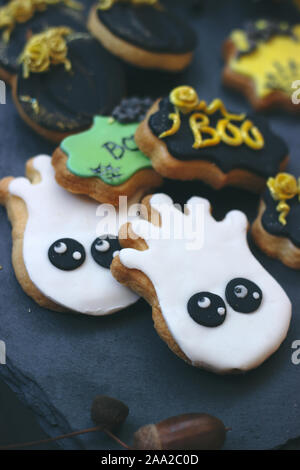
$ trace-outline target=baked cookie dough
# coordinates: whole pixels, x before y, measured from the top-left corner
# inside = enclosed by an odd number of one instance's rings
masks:
[[[252,235],[256,243],[267,255],[280,260],[286,265],[294,269],[300,269],[300,179],[288,173],[280,173],[274,177],[269,178],[266,189],[263,195],[260,203],[258,215],[252,227]]]
[[[186,68],[191,62],[196,45],[196,36],[191,27],[182,19],[173,13],[171,6],[167,7],[161,4],[159,0],[100,0],[91,10],[88,22],[88,27],[91,32],[111,53],[136,66],[148,69],[158,69],[173,72],[178,72]]]
[[[219,99],[215,99],[209,104],[200,99],[196,91],[188,86],[181,86],[171,91],[170,95],[157,101],[149,111],[145,120],[141,123],[136,132],[135,139],[141,151],[151,159],[154,169],[164,177],[183,180],[191,180],[198,179],[218,189],[228,186],[234,186],[260,193],[264,188],[268,177],[284,169],[288,161],[288,149],[284,141],[271,130],[267,121],[261,117],[242,114],[235,114],[227,110],[223,102]]]
[[[158,333],[174,353],[190,364],[223,374],[248,371],[258,366],[276,351],[286,336],[291,318],[291,303],[282,288],[254,257],[247,244],[247,217],[239,211],[230,211],[222,222],[218,222],[211,216],[209,201],[195,196],[187,202],[184,213],[175,206],[171,198],[163,194],[156,194],[144,200],[148,220],[139,220],[121,228],[120,234],[124,231],[129,234],[127,238],[120,237],[123,248],[114,259],[110,269],[119,282],[133,289],[147,300],[152,307],[154,325]]]
[[[143,195],[162,184],[162,178],[152,167],[151,160],[140,151],[135,142],[134,135],[139,123],[144,117],[147,110],[151,105],[152,99],[125,98],[113,112],[111,117],[98,116],[94,118],[94,123],[90,130],[65,138],[54,152],[52,160],[56,175],[57,182],[66,189],[74,193],[85,194],[100,202],[113,204],[118,207],[120,196],[126,196],[132,201],[139,201]]]
[[[66,26],[77,32],[86,32],[86,7],[85,3],[79,0],[9,0],[0,2],[0,78],[10,83],[13,76],[17,73],[19,66],[19,57],[22,52],[25,43],[32,34],[35,34],[48,27]]]
[[[92,124],[95,115],[104,114],[109,114],[122,98],[125,92],[125,82],[121,65],[100,44],[87,33],[79,33],[73,32],[67,27],[51,28],[31,37],[26,44],[21,59],[22,66],[17,75],[12,81],[14,102],[20,115],[29,126],[40,135],[52,141],[59,143],[67,136],[89,128]]]
[[[299,80],[300,72],[300,23],[292,26],[285,22],[270,20],[259,20],[255,22],[249,22],[243,30],[234,30],[224,45],[224,55],[226,64],[223,74],[223,80],[224,84],[244,94],[256,110],[261,111],[276,107],[299,113],[300,109],[299,101],[292,100],[293,84]]]
[[[135,219],[136,215],[129,216],[129,212],[119,213],[111,206],[99,205],[95,201],[68,193],[56,183],[50,157],[41,155],[28,161],[26,167],[27,178],[5,178],[0,181],[0,203],[5,205],[12,225],[12,237],[13,241],[12,260],[16,276],[23,290],[41,306],[55,311],[71,311],[83,314],[100,316],[110,314],[122,309],[136,302],[138,297],[128,289],[117,282],[112,276],[109,268],[114,255],[121,248],[117,237],[119,225],[128,219]],[[104,229],[109,225],[109,232]]]

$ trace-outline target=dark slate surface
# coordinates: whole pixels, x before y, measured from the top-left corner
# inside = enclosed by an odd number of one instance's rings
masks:
[[[158,337],[153,327],[150,309],[143,300],[133,307],[108,318],[90,318],[67,314],[57,314],[38,307],[32,300],[25,295],[15,279],[10,260],[11,244],[10,228],[5,211],[0,209],[0,264],[4,267],[0,274],[0,339],[7,341],[7,366],[0,366],[0,375],[35,412],[41,425],[51,436],[91,425],[89,410],[94,395],[100,393],[109,394],[125,401],[130,406],[130,416],[119,434],[125,441],[130,442],[132,434],[139,426],[183,412],[204,411],[218,416],[233,430],[228,433],[226,449],[260,449],[271,448],[300,435],[299,366],[291,363],[292,341],[300,339],[299,294],[300,274],[285,267],[275,260],[269,259],[252,246],[255,253],[263,264],[283,286],[293,302],[293,318],[288,338],[278,352],[262,366],[244,376],[222,377],[193,368],[176,357]],[[270,1],[256,3],[233,0],[221,1],[211,0],[198,16],[193,16],[192,22],[197,29],[199,43],[194,63],[186,74],[176,79],[167,75],[145,74],[128,68],[129,91],[151,92],[154,96],[180,82],[194,85],[204,99],[211,100],[217,95],[224,99],[230,110],[250,111],[243,97],[223,89],[220,85],[221,60],[220,51],[222,40],[232,28],[239,26],[246,18],[266,15],[267,11],[279,18],[288,17],[288,9],[278,5],[270,7]],[[17,116],[8,93],[7,104],[0,106],[1,145],[0,175],[22,175],[26,159],[36,154],[52,152],[53,146],[33,134]],[[186,183],[167,182],[164,189],[181,202],[194,193],[209,197],[214,205],[216,216],[221,217],[230,209],[238,208],[245,211],[251,220],[255,217],[258,198],[245,192],[229,189],[216,193],[198,183]],[[291,151],[290,171],[300,174],[299,151],[300,144],[299,127],[300,119],[277,113],[270,117],[273,129],[286,139]],[[99,434],[61,442],[65,449],[111,449],[118,448],[107,438]]]

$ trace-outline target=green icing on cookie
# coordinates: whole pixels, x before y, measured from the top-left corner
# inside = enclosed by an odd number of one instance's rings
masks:
[[[143,169],[152,168],[151,162],[138,148],[134,140],[134,135],[139,123],[125,124],[121,124],[106,117],[95,117],[93,127],[87,131],[68,137],[62,141],[61,148],[68,157],[67,163],[67,167],[69,171],[77,176],[85,178],[94,177],[98,177],[105,183],[113,186],[117,186],[127,181],[138,171]]]

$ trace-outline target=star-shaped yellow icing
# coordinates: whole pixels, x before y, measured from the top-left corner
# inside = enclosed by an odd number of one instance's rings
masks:
[[[235,45],[237,50],[242,53],[232,58],[229,63],[230,69],[237,73],[250,78],[254,81],[257,96],[261,98],[265,97],[274,91],[278,90],[290,95],[292,94],[292,83],[300,78],[300,25],[295,25],[292,30],[294,37],[282,34],[278,34],[265,41],[259,41],[254,50],[245,53],[245,41],[247,40],[243,31],[239,30],[232,32],[231,39]]]

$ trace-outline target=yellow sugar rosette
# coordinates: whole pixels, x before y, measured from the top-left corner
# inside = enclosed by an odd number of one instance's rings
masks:
[[[40,12],[46,10],[48,6],[63,4],[70,8],[78,10],[83,8],[82,4],[75,0],[10,0],[8,3],[0,8],[0,29],[4,29],[3,36],[3,41],[8,42],[13,31],[18,23],[25,23],[33,17],[37,11]]]
[[[51,28],[42,33],[32,36],[27,43],[21,56],[20,57],[19,62],[23,64],[23,72],[24,78],[28,78],[31,73],[40,73],[47,72],[52,64],[55,65],[64,64],[66,70],[71,70],[71,64],[67,57],[68,49],[65,37],[73,31],[69,28],[65,27],[58,27],[56,28]]]
[[[294,176],[287,173],[280,173],[275,177],[270,177],[267,182],[267,185],[274,200],[279,201],[276,209],[279,213],[279,220],[282,225],[287,225],[286,217],[290,211],[290,207],[286,201],[291,199],[298,195],[300,201],[300,179],[297,180]]]

